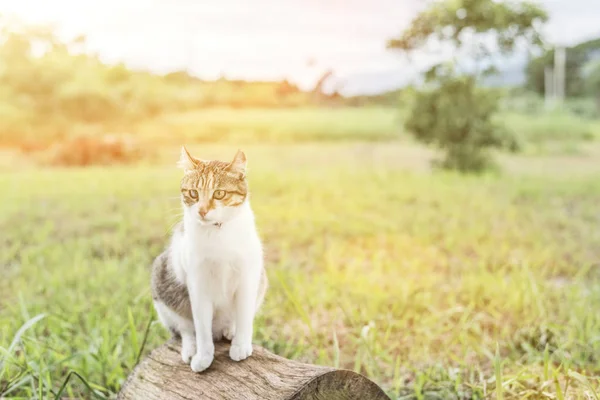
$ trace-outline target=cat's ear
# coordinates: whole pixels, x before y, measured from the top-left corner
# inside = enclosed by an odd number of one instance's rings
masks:
[[[188,151],[185,146],[181,146],[181,153],[180,158],[177,164],[178,166],[184,170],[184,172],[187,172],[197,167],[200,162],[200,161],[192,156],[191,155]]]
[[[229,164],[228,169],[234,173],[238,174],[239,179],[243,179],[246,174],[246,168],[247,160],[245,154],[240,150],[238,150],[231,163]]]

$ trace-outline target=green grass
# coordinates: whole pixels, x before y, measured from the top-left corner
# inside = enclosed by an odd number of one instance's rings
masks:
[[[292,143],[321,141],[328,142],[351,141],[386,141],[408,137],[403,128],[403,118],[408,110],[392,107],[365,107],[361,108],[341,107],[336,108],[262,109],[241,109],[219,108],[192,111],[161,116],[137,127],[133,130],[142,138],[146,138],[156,142],[172,143],[174,139],[187,142],[264,143]],[[497,117],[516,135],[518,140],[524,144],[539,148],[548,143],[566,143],[575,144],[600,138],[600,122],[596,120],[587,120],[565,112],[545,113],[534,116],[515,112],[503,112]]]
[[[173,139],[190,143],[197,142],[265,143],[265,142],[276,143],[361,140],[366,141],[384,141],[398,138],[402,132],[398,109],[394,108],[377,107],[363,108],[340,107],[342,108],[248,109],[214,108],[166,115],[150,121],[136,128],[136,132],[140,137],[173,144]]]
[[[498,118],[505,123],[507,127],[516,134],[517,139],[538,148],[543,147],[544,144],[556,142],[569,143],[576,143],[584,141],[590,141],[600,137],[600,123],[596,120],[586,120],[569,113],[563,112],[548,113],[550,112],[537,115],[529,115],[521,113],[504,113]]]
[[[451,174],[419,172],[407,168],[401,148],[388,145],[342,145],[258,146],[248,148],[253,205],[267,254],[267,267],[271,285],[256,325],[255,341],[282,356],[359,371],[379,383],[394,399],[481,398],[594,398],[600,389],[600,274],[599,172],[561,175],[512,173],[498,176],[464,177]],[[149,291],[149,264],[167,242],[170,227],[177,221],[179,172],[170,163],[135,167],[14,171],[0,174],[0,247],[0,395],[55,399],[64,384],[64,395],[91,398],[90,388],[100,397],[113,397],[139,358],[169,337],[156,320]],[[229,156],[236,148],[198,146],[193,150],[202,157]],[[167,150],[176,157],[176,147]]]

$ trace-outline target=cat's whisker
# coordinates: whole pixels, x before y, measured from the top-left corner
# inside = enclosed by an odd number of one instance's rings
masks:
[[[179,214],[173,215],[168,216],[168,220],[171,221],[176,220],[176,222],[178,222],[182,219],[183,215],[183,213]]]
[[[173,221],[167,230],[164,235],[165,236],[169,235],[173,230],[175,226],[181,222],[180,218],[178,218],[174,223]]]

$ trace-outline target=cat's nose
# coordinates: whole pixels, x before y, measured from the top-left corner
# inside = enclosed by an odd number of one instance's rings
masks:
[[[199,213],[202,218],[204,218],[208,212],[207,208],[203,207],[202,206],[199,210]]]

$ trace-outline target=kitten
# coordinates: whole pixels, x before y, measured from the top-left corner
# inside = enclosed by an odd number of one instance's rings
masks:
[[[268,284],[264,268],[261,242],[255,228],[254,216],[249,203],[246,176],[246,158],[243,152],[238,151],[232,162],[204,161],[192,157],[186,148],[182,146],[179,165],[184,171],[181,187],[181,199],[184,213],[183,220],[176,228],[169,247],[154,260],[152,275],[152,293],[156,310],[161,321],[173,334],[181,336],[182,345],[181,354],[183,361],[190,364],[193,371],[198,372],[205,370],[211,365],[214,357],[214,341],[224,337],[231,340],[230,358],[235,361],[244,360],[252,354],[252,341],[254,316],[262,302]]]

